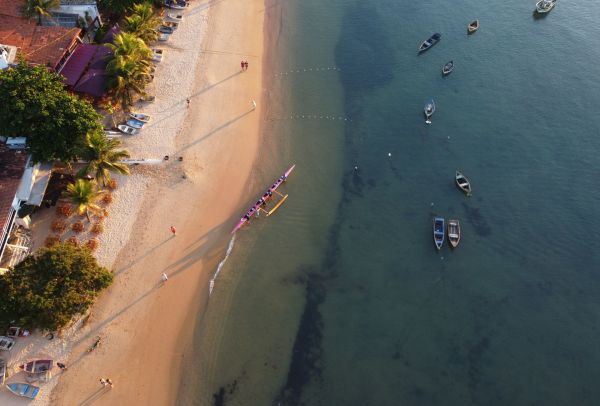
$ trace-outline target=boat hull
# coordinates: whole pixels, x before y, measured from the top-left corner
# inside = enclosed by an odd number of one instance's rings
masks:
[[[34,399],[38,395],[40,388],[36,386],[25,383],[21,383],[17,382],[18,383],[13,383],[6,385],[9,391],[18,396]]]
[[[455,248],[459,245],[461,237],[460,225],[459,221],[455,219],[452,219],[448,221],[447,233],[448,235],[448,241],[451,247]]]
[[[267,192],[273,192],[282,184],[286,181],[288,176],[291,174],[295,167],[295,163],[279,178],[275,182],[248,211],[240,220],[235,226],[231,232],[233,234],[246,224],[255,213],[259,211],[261,208],[271,196]],[[283,202],[287,198],[287,194],[273,209],[267,212],[267,216],[271,215]]]
[[[443,218],[439,217],[435,217],[433,220],[433,235],[434,243],[438,251],[442,248],[445,236],[445,222]]]

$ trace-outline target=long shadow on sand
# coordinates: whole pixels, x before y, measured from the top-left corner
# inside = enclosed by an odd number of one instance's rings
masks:
[[[233,78],[241,73],[241,71],[238,71],[233,74],[229,75],[228,77],[224,78],[219,81],[209,85],[201,89],[197,92],[193,94],[189,97],[192,101],[195,97],[199,96],[213,88]],[[167,108],[163,109],[161,113],[166,113],[178,107],[185,109],[186,102],[187,98],[181,98]],[[155,121],[151,121],[145,128],[150,128],[154,127],[164,121],[170,119],[171,116],[169,114],[165,114],[163,118]]]
[[[86,406],[91,405],[94,403],[107,393],[111,389],[109,389],[105,387],[101,387],[90,395],[90,396],[77,405],[80,406]]]
[[[182,147],[177,153],[181,153],[191,147],[201,142],[222,130],[232,124],[238,121],[247,115],[252,113],[254,110],[252,109],[228,121],[216,128],[203,135],[199,138],[192,142]]]

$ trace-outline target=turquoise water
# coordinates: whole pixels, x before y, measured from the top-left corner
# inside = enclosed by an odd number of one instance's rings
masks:
[[[534,2],[510,0],[504,2],[376,0],[277,1],[267,8],[278,33],[271,47],[273,78],[267,81],[269,101],[262,162],[249,189],[248,203],[293,162],[298,166],[284,190],[291,196],[273,218],[257,220],[237,235],[232,253],[218,279],[206,313],[199,317],[195,342],[197,373],[188,380],[180,404],[249,405],[506,405],[595,405],[600,394],[597,383],[600,376],[600,284],[599,233],[600,118],[594,111],[600,97],[600,58],[598,12],[591,2],[561,2],[544,19],[533,16]],[[460,219],[463,237],[458,249],[435,251],[431,233],[432,216]],[[454,170],[461,169],[473,182],[473,196],[467,199],[453,184]],[[418,44],[435,32],[443,33],[441,42],[423,55],[417,55]],[[431,96],[438,106],[431,126],[425,126],[421,108]],[[482,22],[479,32],[467,37],[466,24],[476,17]],[[454,73],[443,79],[440,69],[451,58],[455,63]]]

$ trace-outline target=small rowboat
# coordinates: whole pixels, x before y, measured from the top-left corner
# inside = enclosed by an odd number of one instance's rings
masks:
[[[424,113],[426,117],[426,122],[427,124],[431,124],[431,122],[430,118],[435,112],[436,108],[435,103],[433,99],[430,99],[430,100],[426,102],[424,109]]]
[[[130,117],[138,121],[140,121],[144,123],[148,123],[150,120],[151,116],[146,114],[140,113],[130,113]]]
[[[442,72],[444,76],[449,74],[453,71],[454,67],[454,64],[452,60],[451,60],[443,66],[442,71]]]
[[[536,3],[536,12],[540,14],[544,14],[549,12],[553,9],[555,5],[557,0],[541,0]]]
[[[419,53],[423,52],[427,50],[440,41],[442,35],[438,33],[434,33],[431,37],[424,41],[419,47]]]
[[[459,220],[454,219],[450,219],[448,222],[448,227],[447,231],[448,237],[449,242],[452,248],[456,248],[458,245],[460,241],[461,235],[460,225]]]
[[[467,28],[468,30],[468,34],[471,34],[475,32],[479,29],[479,20],[475,20],[470,23],[469,23]]]
[[[433,236],[435,245],[438,250],[440,250],[442,246],[444,241],[445,231],[445,225],[444,218],[438,217],[433,218]]]
[[[165,18],[166,22],[167,21],[181,22],[183,19],[183,15],[179,13],[172,12],[168,12]]]
[[[129,135],[135,135],[139,133],[139,130],[135,128],[131,127],[127,125],[122,124],[117,126],[117,128],[122,132]]]
[[[283,184],[294,169],[296,165],[292,165],[289,169],[272,184],[262,196],[248,211],[235,226],[231,233],[234,233],[244,225],[249,222],[251,217],[254,215],[258,216],[262,210],[268,216],[272,215],[284,202],[288,197],[288,195],[283,195],[277,192],[276,189]],[[267,201],[271,199],[274,193],[278,195],[281,198],[274,207],[269,210],[264,209],[266,206]]]
[[[49,359],[41,359],[39,360],[34,360],[21,365],[20,364],[20,368],[26,372],[32,374],[37,374],[44,373],[52,369],[53,365],[53,360]]]
[[[4,336],[0,336],[0,350],[7,351],[11,350],[11,349],[14,345],[14,339],[9,337]]]
[[[6,386],[12,393],[16,395],[33,399],[38,395],[40,388],[36,386],[25,383],[17,382],[15,383],[11,383]]]
[[[145,122],[140,121],[136,119],[130,118],[131,119],[127,120],[126,125],[127,125],[136,129],[140,129],[144,126]]]
[[[471,192],[471,186],[470,182],[461,172],[457,171],[456,170],[455,179],[456,185],[465,193],[469,196],[470,196]]]
[[[4,384],[5,379],[6,375],[6,371],[7,367],[6,366],[6,362],[2,359],[0,359],[0,386]]]

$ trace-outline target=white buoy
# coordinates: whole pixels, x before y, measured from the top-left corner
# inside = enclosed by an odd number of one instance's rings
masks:
[[[389,151],[388,156],[389,157],[393,156],[392,155]]]

